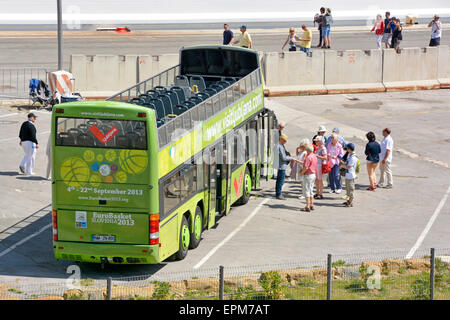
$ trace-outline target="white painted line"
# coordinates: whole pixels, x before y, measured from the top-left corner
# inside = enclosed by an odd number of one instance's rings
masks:
[[[40,234],[44,231],[53,226],[50,224],[45,226],[35,233],[32,234],[24,238],[10,247],[0,253],[0,258],[5,255],[12,251],[19,246],[24,243],[31,239]]]
[[[19,137],[17,135],[17,137],[2,139],[0,139],[0,142],[5,142],[15,140],[19,141]],[[50,131],[45,131],[38,133],[38,135],[41,135],[50,133]]]
[[[13,116],[19,114],[17,113],[9,113],[11,114],[0,115],[0,118],[3,118]]]
[[[427,224],[425,228],[422,232],[414,245],[406,256],[406,258],[411,258],[419,247],[420,247],[423,241],[431,228],[433,224],[443,207],[450,193],[450,185],[434,212]]]
[[[216,251],[226,243],[238,232],[251,220],[262,207],[265,204],[271,199],[267,198],[261,202],[245,220],[234,230],[223,240],[218,244],[199,262],[192,268],[197,269],[205,263]]]

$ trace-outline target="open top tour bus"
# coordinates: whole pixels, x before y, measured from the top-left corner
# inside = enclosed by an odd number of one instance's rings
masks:
[[[215,225],[216,217],[228,214],[232,204],[246,204],[252,189],[259,187],[261,176],[272,176],[271,151],[276,137],[271,133],[276,126],[276,118],[273,112],[264,107],[263,80],[258,53],[253,50],[228,46],[194,46],[180,49],[180,64],[117,94],[104,101],[84,101],[61,104],[52,109],[52,159],[53,171],[52,198],[53,240],[54,252],[57,259],[106,264],[155,264],[169,258],[183,259],[189,250],[198,247],[203,231]]]

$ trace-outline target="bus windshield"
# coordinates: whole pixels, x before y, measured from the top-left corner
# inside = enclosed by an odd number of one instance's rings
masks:
[[[92,118],[76,118],[56,117],[56,135],[55,146],[62,146],[100,148],[132,149],[143,150],[147,150],[147,133],[145,121],[129,120],[94,119]]]

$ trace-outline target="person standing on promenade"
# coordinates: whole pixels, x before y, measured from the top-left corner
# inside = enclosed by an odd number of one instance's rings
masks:
[[[339,158],[343,156],[343,152],[342,145],[338,141],[338,137],[336,133],[331,134],[331,143],[328,145],[327,150],[328,158],[330,162],[331,171],[329,174],[329,180],[330,184],[331,192],[334,193],[340,194],[342,190],[339,171],[339,166],[340,162]]]
[[[318,24],[319,38],[319,43],[316,47],[321,49],[323,37],[322,36],[322,27],[323,17],[325,13],[325,9],[326,8],[322,7],[320,9],[320,14],[316,14],[316,15],[314,19],[314,23],[316,23]]]
[[[400,48],[399,47],[402,40],[402,27],[400,21],[400,19],[395,18],[393,19],[395,26],[395,27],[392,32],[392,36],[391,47],[395,49],[398,54],[400,50]]]
[[[230,28],[228,24],[224,24],[223,41],[223,45],[230,45],[232,44],[234,39],[234,35]]]
[[[382,42],[385,44],[385,48],[388,49],[390,46],[390,38],[392,35],[390,27],[391,20],[390,17],[390,12],[386,12],[385,14],[384,25],[384,29],[382,38]]]
[[[435,13],[433,20],[427,26],[432,28],[431,39],[429,45],[430,46],[439,46],[442,33],[442,25],[440,21],[439,20],[439,16],[436,14]]]
[[[331,45],[330,36],[331,24],[333,23],[333,19],[331,13],[331,9],[327,7],[325,15],[323,16],[322,27],[322,33],[323,43],[322,48],[326,49],[330,49]]]
[[[284,134],[281,134],[279,140],[277,147],[278,159],[278,167],[276,181],[275,191],[276,195],[276,199],[283,200],[287,199],[282,196],[282,189],[285,179],[287,165],[291,162],[292,158],[286,154],[286,150],[284,145],[287,143],[288,136]]]
[[[295,33],[295,29],[291,27],[289,30],[289,33],[285,42],[282,47],[282,51],[283,51],[285,47],[289,42],[289,51],[296,51],[297,49],[296,45],[296,41],[298,38],[298,37]]]
[[[379,157],[380,161],[381,161],[380,166],[380,179],[378,183],[378,187],[387,188],[393,188],[393,179],[392,172],[390,167],[392,160],[392,155],[394,144],[394,142],[390,134],[391,132],[390,128],[385,128],[382,133],[384,137],[383,141],[382,141],[380,146],[381,150]],[[388,185],[384,186],[384,178],[386,174],[387,180],[387,184]]]
[[[304,52],[305,52],[307,56],[310,56],[310,51],[312,39],[312,34],[311,30],[309,30],[305,24],[302,24],[302,27],[303,33],[301,37],[297,42],[301,42],[299,49]]]
[[[375,31],[376,36],[377,48],[380,49],[381,49],[381,44],[384,31],[384,22],[381,15],[379,14],[378,14],[374,25],[371,31],[371,32]]]
[[[316,175],[316,193],[314,196],[315,199],[323,199],[323,181],[322,164],[326,164],[328,156],[327,155],[327,150],[324,144],[324,138],[321,136],[317,136],[315,139],[317,146],[317,151],[315,152],[317,159],[317,168],[315,173]]]
[[[28,113],[28,120],[22,123],[19,134],[20,141],[19,144],[23,149],[25,154],[19,166],[19,169],[22,173],[30,175],[34,175],[34,171],[36,152],[39,147],[38,142],[36,138],[36,133],[37,131],[34,124],[36,121],[37,116],[32,113]]]
[[[345,181],[346,189],[347,201],[343,203],[345,207],[353,207],[354,194],[355,188],[355,181],[356,175],[355,171],[357,162],[357,159],[354,153],[355,147],[353,143],[347,143],[347,149],[348,155],[345,161],[345,164],[341,164],[340,167],[345,170]]]
[[[233,43],[234,44],[240,44],[240,47],[253,49],[252,40],[250,35],[247,31],[247,27],[244,25],[240,27],[241,34],[238,40]]]

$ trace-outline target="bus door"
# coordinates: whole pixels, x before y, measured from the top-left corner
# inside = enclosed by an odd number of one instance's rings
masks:
[[[208,229],[213,227],[215,224],[216,205],[217,189],[218,186],[217,181],[217,171],[216,154],[216,150],[214,147],[209,153],[207,176],[208,181],[209,181],[208,185],[209,191],[209,197],[208,202],[209,200],[208,225]]]
[[[262,122],[261,118],[256,118],[258,119],[250,121],[250,131],[247,135],[247,150],[252,151],[251,157],[253,158],[252,165],[252,172],[251,172],[253,179],[252,183],[253,189],[259,188],[260,186],[261,166],[262,158],[260,157],[261,153],[260,148],[260,138],[259,133],[261,130]]]
[[[216,212],[222,214],[226,213],[227,201],[226,203],[227,193],[227,184],[228,168],[226,160],[227,159],[226,154],[226,148],[223,144],[219,144],[216,149],[216,156],[217,164],[216,168],[217,184],[216,199],[217,197],[216,206]]]
[[[268,138],[267,145],[267,155],[268,163],[267,161],[268,173],[266,180],[267,180],[273,176],[274,174],[274,170],[273,166],[274,156],[278,156],[273,153],[275,144],[279,143],[278,142],[277,120],[274,112],[270,110],[267,114],[268,125],[267,128],[267,140]]]

